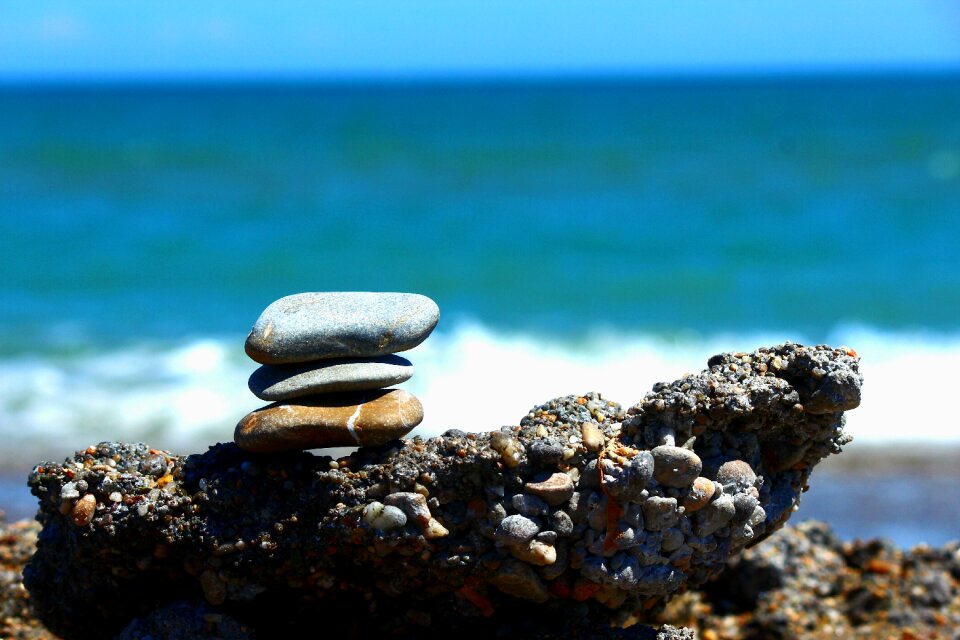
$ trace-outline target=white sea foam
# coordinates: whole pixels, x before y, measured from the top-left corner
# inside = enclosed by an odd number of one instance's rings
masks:
[[[103,439],[133,440],[179,451],[197,451],[214,442],[231,440],[234,423],[247,412],[263,404],[247,390],[246,379],[257,365],[244,357],[241,336],[194,340],[175,345],[143,344],[85,357],[37,356],[0,360],[0,436],[6,444],[0,450],[0,462],[10,464],[15,446],[29,456],[41,451],[60,456]],[[484,430],[518,422],[531,406],[557,396],[596,390],[628,407],[639,400],[653,383],[703,369],[709,356],[722,351],[747,350],[791,339],[802,342],[804,337],[773,332],[708,336],[686,335],[669,340],[649,335],[596,330],[575,343],[521,333],[500,333],[478,324],[462,324],[452,330],[436,332],[428,341],[404,355],[414,363],[416,374],[404,387],[421,398],[427,416],[416,432],[431,436],[449,428]],[[865,381],[862,406],[848,414],[848,429],[859,442],[886,443],[960,443],[960,424],[948,401],[955,392],[956,363],[960,362],[960,336],[885,333],[865,328],[847,327],[836,330],[828,342],[853,346],[860,353]]]

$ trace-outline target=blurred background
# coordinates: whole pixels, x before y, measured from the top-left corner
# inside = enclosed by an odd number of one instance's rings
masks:
[[[96,0],[84,3],[12,0],[0,8],[0,508],[27,517],[35,504],[23,480],[39,459],[59,459],[102,439],[135,440],[185,453],[231,438],[236,420],[261,404],[245,387],[255,365],[243,355],[243,339],[262,309],[277,297],[305,290],[417,291],[437,300],[443,316],[435,335],[408,355],[418,371],[407,386],[426,406],[423,434],[515,424],[531,406],[557,396],[597,390],[629,407],[655,383],[702,369],[711,354],[790,341],[852,346],[860,353],[866,382],[862,406],[848,415],[855,442],[817,473],[800,514],[829,519],[844,537],[889,535],[902,545],[958,538],[960,414],[953,408],[960,339],[960,6],[948,0],[705,4],[528,1],[174,2],[146,5]]]

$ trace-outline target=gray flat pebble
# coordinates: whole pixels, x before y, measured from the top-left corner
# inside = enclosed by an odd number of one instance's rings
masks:
[[[542,499],[534,495],[520,494],[512,496],[511,503],[514,510],[525,516],[543,516],[549,514],[549,505]]]
[[[298,293],[279,299],[268,306],[259,317],[246,341],[245,350],[251,358],[263,364],[282,364],[343,357],[370,357],[405,351],[416,346],[429,336],[439,320],[439,309],[434,301],[424,295],[404,293],[345,292]]]
[[[522,515],[510,515],[503,519],[498,526],[495,532],[495,538],[498,545],[503,546],[507,546],[521,544],[526,542],[533,538],[540,530],[539,525],[534,521]]]
[[[414,369],[409,361],[397,355],[388,355],[372,358],[344,358],[321,360],[315,362],[278,365],[263,365],[250,376],[248,386],[257,397],[269,401],[284,400],[316,394],[384,388],[405,382],[412,377]]]

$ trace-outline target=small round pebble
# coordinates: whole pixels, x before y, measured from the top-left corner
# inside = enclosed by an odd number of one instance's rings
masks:
[[[407,521],[406,514],[399,507],[385,505],[379,502],[375,501],[367,505],[363,510],[362,521],[369,526],[385,531],[390,531],[404,526]]]
[[[498,545],[505,546],[510,546],[525,543],[533,538],[539,532],[540,528],[537,523],[525,516],[513,514],[508,516],[501,521],[495,532],[495,539]]]
[[[581,424],[581,433],[584,446],[590,451],[597,452],[601,450],[605,443],[605,438],[600,428],[592,422],[585,422]]]
[[[407,516],[415,521],[423,528],[428,525],[432,517],[427,504],[426,498],[422,494],[411,492],[396,492],[388,495],[384,499],[384,504],[388,506],[394,506],[401,509]]]
[[[560,536],[568,536],[573,532],[574,526],[571,518],[564,510],[559,510],[550,516],[549,521],[551,528]]]
[[[96,505],[96,497],[92,494],[86,494],[76,502],[71,512],[71,518],[75,525],[82,527],[88,525],[91,521],[95,511]]]
[[[514,510],[523,515],[535,517],[549,514],[549,506],[546,501],[534,495],[522,494],[517,494],[512,497],[511,504]]]
[[[524,544],[510,545],[509,550],[512,555],[519,560],[537,566],[546,566],[554,564],[557,558],[556,548],[552,545],[536,540],[532,540]]]
[[[733,460],[724,463],[718,470],[716,480],[722,485],[735,484],[738,489],[747,489],[754,486],[757,480],[757,476],[751,466],[746,462],[742,460]]]
[[[693,451],[680,447],[664,445],[654,448],[651,452],[655,462],[654,476],[658,483],[668,487],[681,488],[689,486],[700,474],[702,470],[702,461]]]
[[[714,482],[707,478],[700,476],[695,479],[688,494],[683,500],[682,504],[686,512],[694,512],[699,510],[708,504],[714,495],[716,488]]]

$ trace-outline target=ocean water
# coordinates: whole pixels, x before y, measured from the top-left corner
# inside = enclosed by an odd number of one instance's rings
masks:
[[[960,413],[951,410],[960,344],[960,76],[535,83],[43,86],[0,87],[0,468],[20,472],[42,456],[58,459],[101,439],[132,439],[185,452],[230,439],[237,419],[260,404],[245,388],[255,365],[243,355],[243,338],[264,306],[276,298],[299,291],[350,290],[416,291],[432,296],[441,307],[442,321],[430,340],[408,354],[417,372],[407,387],[422,399],[427,413],[420,433],[489,428],[517,422],[529,407],[555,396],[596,390],[629,406],[656,382],[701,369],[711,354],[783,342],[847,344],[860,352],[866,382],[862,407],[850,413],[848,427],[859,442],[960,444]]]

